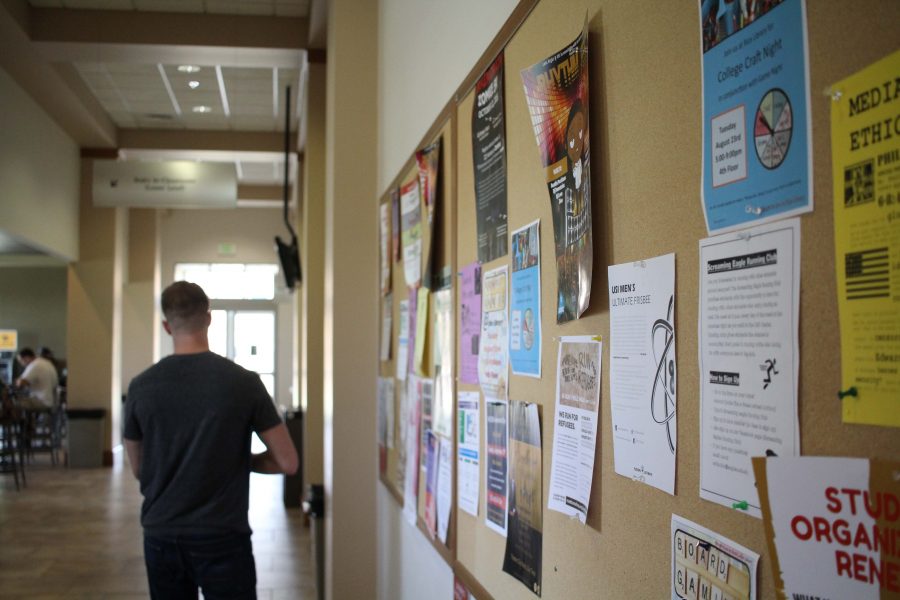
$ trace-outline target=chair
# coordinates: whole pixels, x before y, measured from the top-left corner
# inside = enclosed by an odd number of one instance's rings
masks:
[[[21,473],[22,486],[27,485],[24,468],[24,446],[22,434],[22,421],[11,400],[3,388],[2,403],[0,410],[0,474],[13,474],[17,490],[20,490],[19,477]]]
[[[59,451],[62,446],[61,426],[62,422],[62,411],[59,406],[51,408],[41,409],[26,409],[25,414],[25,447],[30,460],[36,452],[49,452],[52,465],[56,466],[59,462]]]

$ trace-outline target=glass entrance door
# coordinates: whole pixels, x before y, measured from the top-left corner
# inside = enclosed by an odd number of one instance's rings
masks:
[[[217,309],[212,311],[212,321],[209,331],[210,350],[219,354],[250,370],[257,372],[270,395],[274,398],[275,392],[275,312],[271,310],[241,310]]]

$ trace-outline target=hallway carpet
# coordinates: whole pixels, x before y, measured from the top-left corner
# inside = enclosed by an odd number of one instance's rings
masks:
[[[50,466],[48,457],[40,457],[27,469],[28,485],[17,493],[13,477],[0,477],[0,599],[37,599],[126,600],[148,598],[139,516],[141,497],[138,484],[117,454],[115,467],[99,469],[69,469]],[[282,476],[251,475],[250,520],[258,581],[259,600],[303,600],[315,598],[315,579],[309,532],[300,509],[284,509],[282,501]]]

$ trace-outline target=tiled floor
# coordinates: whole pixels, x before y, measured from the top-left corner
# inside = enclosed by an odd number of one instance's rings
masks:
[[[17,493],[12,476],[0,477],[0,599],[38,599],[73,598],[94,600],[148,598],[142,551],[142,532],[139,524],[140,496],[138,484],[117,457],[117,467],[100,469],[78,469],[52,468],[45,456],[27,470],[28,486]],[[315,599],[315,574],[309,533],[299,509],[284,509],[282,501],[282,477],[253,475],[251,479],[250,519],[257,570],[259,600],[298,600]]]

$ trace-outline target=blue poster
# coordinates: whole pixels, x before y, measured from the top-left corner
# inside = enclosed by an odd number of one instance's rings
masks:
[[[703,163],[702,196],[707,227],[710,233],[730,230],[783,218],[812,210],[811,137],[805,0],[772,0],[765,2],[744,2],[737,0],[700,0],[703,78]]]
[[[512,252],[513,256],[509,340],[509,353],[513,374],[541,378],[541,320],[540,300],[541,296],[540,275],[540,237],[538,220],[513,232],[511,238]]]

